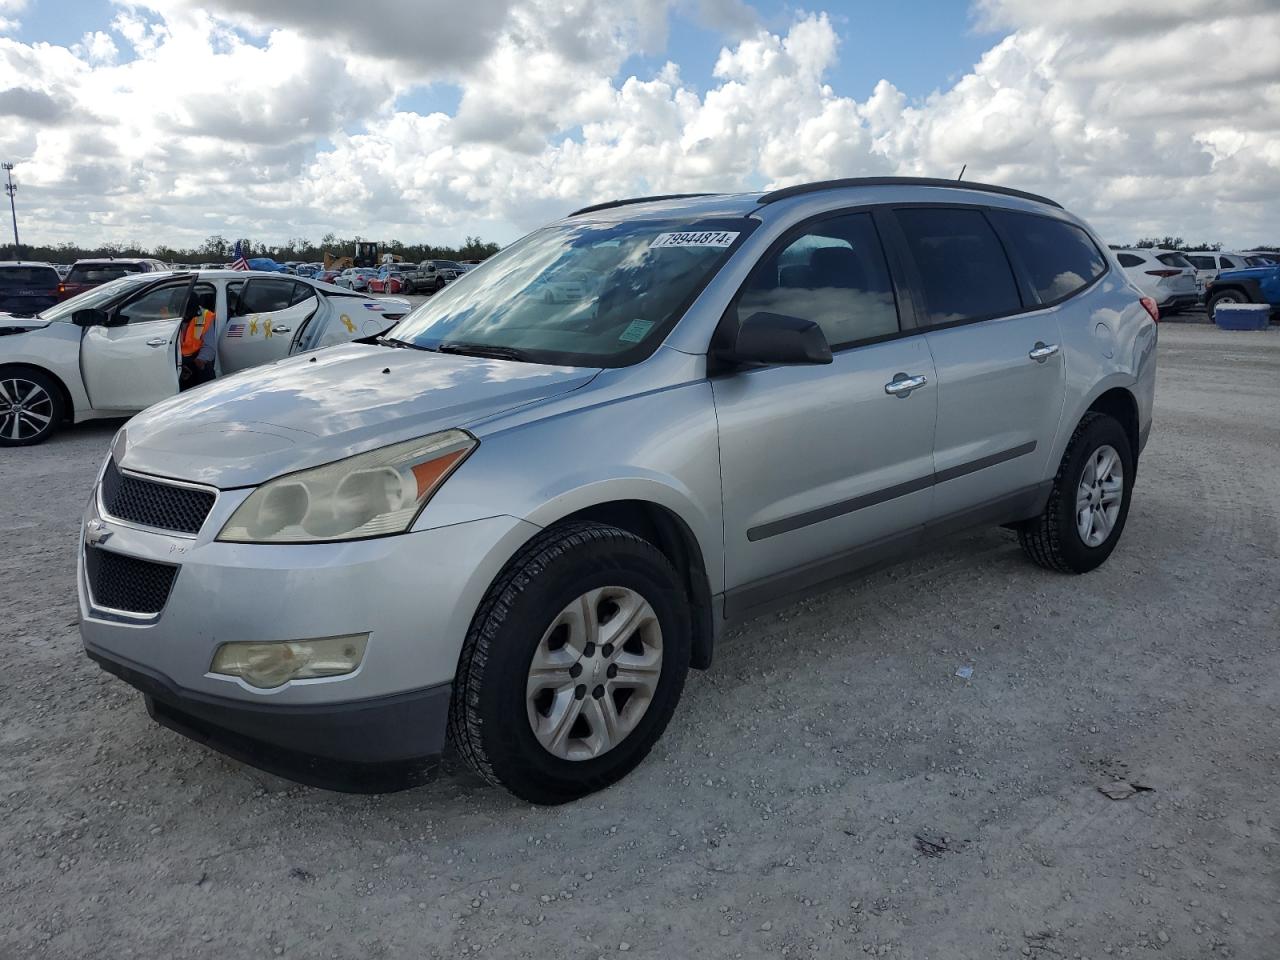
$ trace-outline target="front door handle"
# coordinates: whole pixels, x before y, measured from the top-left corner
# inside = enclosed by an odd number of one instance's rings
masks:
[[[160,347],[165,346],[169,342],[167,338],[154,338],[146,341],[146,345],[152,347]]]
[[[1057,344],[1048,345],[1041,341],[1037,341],[1034,347],[1028,354],[1029,358],[1038,362],[1042,363],[1050,357],[1058,353],[1060,348]]]
[[[922,375],[910,376],[904,373],[899,373],[884,387],[886,394],[901,397],[906,397],[913,391],[923,386],[928,382],[926,377]]]

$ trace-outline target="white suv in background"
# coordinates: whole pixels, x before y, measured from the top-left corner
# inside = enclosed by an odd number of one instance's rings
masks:
[[[1202,293],[1205,287],[1216,278],[1221,271],[1240,269],[1255,266],[1267,265],[1267,261],[1261,257],[1245,253],[1207,250],[1187,252],[1184,256],[1195,269],[1198,290]]]
[[[1197,271],[1182,252],[1161,249],[1123,248],[1114,251],[1116,258],[1130,280],[1145,294],[1155,300],[1162,315],[1171,315],[1194,306],[1200,301],[1201,289],[1197,282]]]

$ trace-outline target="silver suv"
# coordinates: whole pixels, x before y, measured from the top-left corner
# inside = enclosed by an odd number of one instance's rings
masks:
[[[1158,317],[1090,228],[1046,198],[967,182],[865,178],[805,185],[764,193],[646,198],[589,207],[528,236],[454,282],[377,340],[326,349],[227,378],[154,406],[119,431],[86,512],[78,573],[82,639],[90,657],[145,692],[154,719],[224,751],[305,781],[369,791],[418,781],[450,740],[479,775],[536,804],[568,801],[618,781],[644,758],[673,715],[689,668],[707,668],[723,626],[971,524],[1013,524],[1029,557],[1054,571],[1086,573],[1109,557],[1125,525],[1138,458],[1151,427]],[[572,273],[581,292],[547,299],[548,284]]]

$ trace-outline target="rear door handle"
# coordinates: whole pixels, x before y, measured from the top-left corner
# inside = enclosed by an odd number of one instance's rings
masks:
[[[1058,353],[1060,348],[1058,344],[1047,345],[1041,341],[1037,341],[1034,347],[1028,354],[1029,358],[1038,362],[1042,363],[1048,358]]]
[[[161,347],[167,345],[169,342],[167,338],[154,338],[146,341],[146,345],[152,347]]]
[[[280,326],[272,325],[272,334],[286,334],[291,332],[291,327],[285,326]]]
[[[913,391],[923,386],[928,382],[926,377],[922,375],[910,376],[904,373],[899,373],[884,387],[886,394],[901,397],[906,397]]]

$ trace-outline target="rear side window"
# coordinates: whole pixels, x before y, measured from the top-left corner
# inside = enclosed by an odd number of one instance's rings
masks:
[[[289,280],[263,279],[254,279],[239,293],[235,315],[243,315],[274,312],[285,309],[292,303],[295,283]]]
[[[911,208],[895,211],[910,251],[920,273],[929,325],[937,325],[1009,314],[1020,310],[1022,305],[1011,266],[995,231],[981,211],[969,209],[945,208]]]
[[[50,288],[56,288],[60,281],[57,272],[52,267],[30,266],[0,266],[0,290],[8,291],[17,290],[46,290]]]
[[[1215,269],[1215,262],[1213,256],[1199,255],[1188,255],[1187,259],[1196,269],[1211,270]]]
[[[863,213],[828,219],[810,227],[758,264],[749,278],[738,300],[738,317],[740,321],[760,312],[781,314],[816,321],[833,350],[899,332],[899,323],[892,283],[879,237],[870,215]]]
[[[131,274],[146,272],[141,265],[132,263],[105,263],[101,264],[78,264],[73,266],[68,274],[67,283],[78,283],[101,284]]]
[[[1136,255],[1121,252],[1118,256],[1118,261],[1122,267],[1130,267],[1141,266],[1144,262],[1143,258]]]
[[[1166,266],[1181,268],[1187,268],[1192,265],[1182,254],[1172,253],[1167,253],[1156,256],[1158,261]]]
[[[1106,261],[1086,232],[1073,224],[1032,214],[1003,211],[991,211],[1021,262],[1041,303],[1055,302],[1067,297],[1093,282],[1106,271]]]

